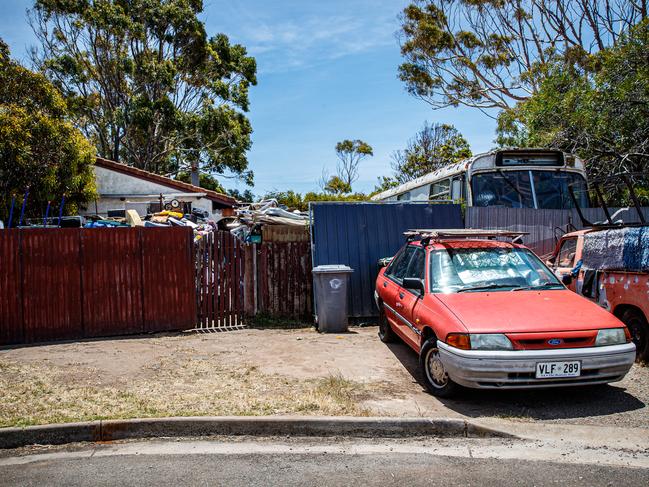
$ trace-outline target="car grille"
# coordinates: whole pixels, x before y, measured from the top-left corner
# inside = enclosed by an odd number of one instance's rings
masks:
[[[588,330],[590,331],[549,333],[520,333],[506,334],[512,342],[514,349],[523,350],[558,349],[565,348],[574,348],[591,347],[595,345],[597,330]],[[560,340],[559,344],[551,344],[550,340]]]

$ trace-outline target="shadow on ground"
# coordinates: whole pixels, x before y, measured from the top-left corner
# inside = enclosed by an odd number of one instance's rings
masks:
[[[531,418],[540,420],[569,419],[607,415],[637,410],[644,407],[645,403],[629,393],[623,388],[613,385],[588,386],[530,390],[490,390],[462,389],[458,395],[452,399],[437,398],[443,405],[460,414],[471,417]],[[420,371],[417,354],[401,341],[387,345],[390,350],[413,377],[421,388],[426,390],[424,378]]]

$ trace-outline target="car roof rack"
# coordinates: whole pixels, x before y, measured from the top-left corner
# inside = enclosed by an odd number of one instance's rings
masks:
[[[437,241],[447,239],[459,239],[480,238],[484,239],[509,238],[513,241],[520,241],[523,235],[528,235],[529,232],[498,230],[466,229],[409,229],[403,234],[411,240],[418,240],[416,239],[431,241],[429,240]]]

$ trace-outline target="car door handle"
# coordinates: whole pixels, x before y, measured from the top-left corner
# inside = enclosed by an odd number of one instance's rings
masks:
[[[397,302],[395,305],[395,307],[400,308],[404,307],[403,306],[402,304]]]
[[[404,293],[400,292],[399,294],[399,298],[402,299],[404,298]]]
[[[383,287],[387,287],[387,281],[384,281],[383,283]]]

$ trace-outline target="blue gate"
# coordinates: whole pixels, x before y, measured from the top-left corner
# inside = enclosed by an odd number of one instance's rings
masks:
[[[404,231],[416,228],[464,228],[460,205],[419,203],[310,203],[313,265],[342,264],[350,266],[354,271],[351,276],[349,299],[349,315],[353,318],[362,318],[376,316],[377,310],[373,302],[375,280],[379,270],[378,259],[391,256],[405,243]]]

